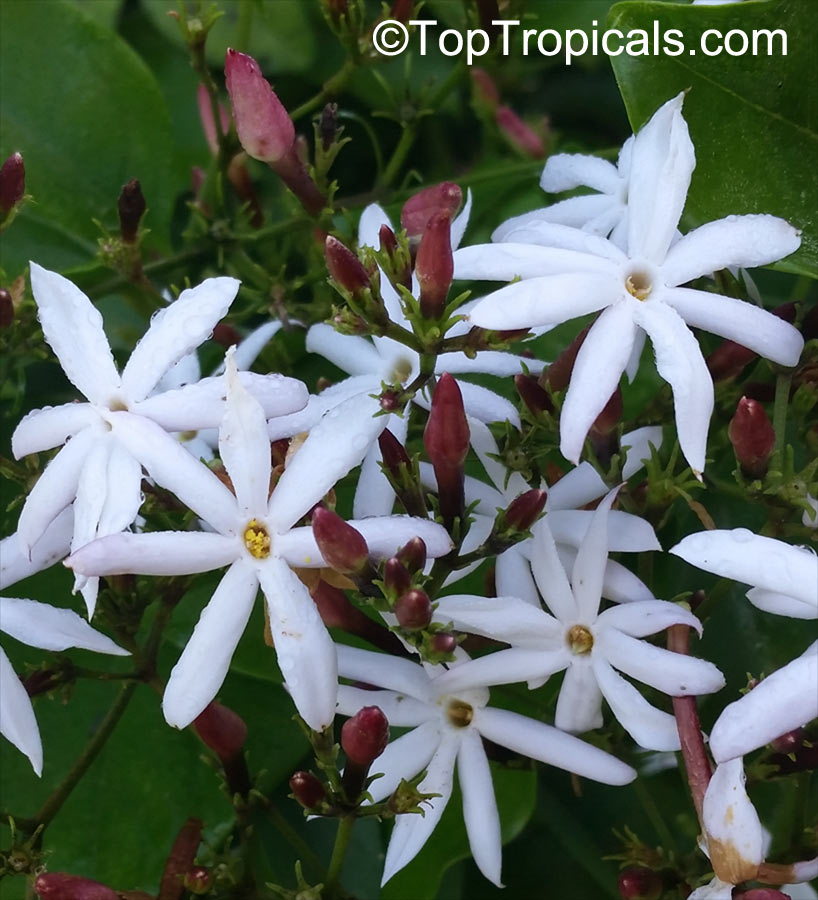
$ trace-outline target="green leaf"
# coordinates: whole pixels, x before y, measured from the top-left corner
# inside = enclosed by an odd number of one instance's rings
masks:
[[[687,89],[684,111],[698,158],[685,212],[693,226],[731,214],[770,213],[788,220],[803,232],[801,249],[780,265],[787,270],[818,278],[818,167],[813,164],[818,154],[818,86],[815,63],[815,38],[818,25],[818,4],[781,0],[704,7],[629,0],[612,7],[607,26],[624,32],[642,28],[652,37],[654,20],[662,32],[677,28],[684,36],[684,53],[678,56],[658,55],[629,56],[625,52],[611,60],[634,130],[640,127],[664,101]],[[755,29],[782,29],[787,35],[787,56],[782,56],[777,38],[773,55],[768,55],[764,38],[759,55],[728,56],[725,52],[710,58],[701,51],[701,34],[712,27],[724,34],[736,28],[751,36]]]
[[[56,0],[47,5],[48,27],[44,27],[42,3],[4,3],[0,17],[0,77],[4,86],[0,138],[0,159],[20,150],[26,166],[26,190],[34,199],[21,211],[20,220],[4,235],[2,262],[12,277],[24,267],[32,251],[32,238],[50,226],[49,242],[37,248],[37,260],[48,267],[78,260],[83,243],[85,260],[94,253],[100,232],[94,218],[113,229],[117,228],[116,204],[121,187],[132,178],[139,178],[148,204],[146,221],[152,243],[165,248],[174,196],[164,161],[171,155],[170,122],[165,104],[148,66],[112,31],[88,16],[74,4]]]

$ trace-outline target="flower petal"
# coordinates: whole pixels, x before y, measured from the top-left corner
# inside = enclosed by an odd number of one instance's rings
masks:
[[[382,360],[374,345],[364,337],[341,334],[329,325],[320,322],[309,329],[306,339],[307,352],[319,354],[350,375],[363,375],[379,372],[382,366]]]
[[[561,276],[568,282],[567,274],[572,272],[576,278],[581,273],[587,273],[586,278],[611,276],[617,269],[608,259],[576,250],[539,246],[527,243],[504,242],[499,244],[486,244],[464,247],[454,252],[454,279],[461,280],[513,281],[517,279],[533,279],[548,276]],[[522,326],[500,324],[498,328],[513,328]],[[475,324],[480,323],[472,317]]]
[[[544,650],[540,647],[533,649],[523,649],[515,647],[490,653],[448,670],[437,678],[435,684],[443,692],[450,694],[469,689],[490,686],[526,682],[540,686],[546,682],[551,675],[566,668],[569,663],[567,652],[563,647],[553,650]],[[439,621],[446,621],[446,617],[435,617]]]
[[[65,561],[65,565],[79,573],[88,576],[120,574],[181,575],[210,571],[232,563],[239,555],[241,551],[237,538],[206,532],[153,532],[136,534],[125,532],[101,538],[83,546]]]
[[[520,356],[516,354],[502,351],[482,350],[475,357],[471,358],[461,351],[441,353],[437,358],[435,370],[438,375],[447,372],[454,374],[489,374],[501,377],[523,373],[523,364],[532,374],[539,374],[547,364],[543,361]]]
[[[507,710],[495,708],[484,708],[476,712],[474,725],[484,737],[515,752],[605,784],[620,785],[630,783],[636,776],[637,771],[609,754],[575,737],[548,725]]]
[[[580,228],[611,213],[622,215],[624,211],[624,205],[606,195],[590,194],[573,197],[534,211],[510,218],[500,225],[491,235],[494,243],[517,239],[510,237],[517,230],[539,222],[551,223]],[[600,230],[588,228],[593,234],[603,234]]]
[[[509,421],[516,428],[520,428],[520,421],[519,414],[515,406],[507,399],[487,388],[458,379],[457,383],[460,390],[466,415],[485,423]],[[424,408],[428,410],[429,406],[424,396],[421,402],[416,395],[415,401]]]
[[[618,487],[610,491],[600,502],[592,517],[586,534],[579,547],[572,571],[571,583],[577,606],[579,620],[589,622],[597,617],[601,595],[603,578],[608,555],[608,534],[610,509],[619,491]]]
[[[634,381],[640,365],[646,337],[645,332],[640,329],[637,332],[628,362],[625,368],[625,373],[630,384]]]
[[[14,670],[4,651],[0,647],[0,733],[28,758],[36,775],[41,777],[43,761],[42,743],[32,705],[27,692]]]
[[[538,608],[540,607],[540,599],[532,573],[530,561],[520,551],[520,546],[516,545],[497,556],[496,561],[495,580],[496,590],[499,596],[514,596]]]
[[[652,526],[643,518],[614,509],[609,515],[609,550],[613,552],[638,552],[661,549]],[[547,514],[548,523],[556,542],[569,544],[575,547],[579,547],[588,531],[594,512],[580,509],[557,509]]]
[[[680,285],[699,277],[729,267],[753,267],[766,265],[789,255],[797,250],[801,242],[799,232],[783,219],[770,215],[733,215],[702,225],[684,236],[671,247],[662,268],[663,276],[668,285]]]
[[[5,588],[46,568],[65,557],[69,553],[71,536],[73,532],[73,509],[67,506],[50,524],[42,536],[29,551],[21,546],[21,542],[17,533],[0,540],[0,591]]]
[[[566,573],[559,558],[554,540],[547,523],[547,517],[538,521],[533,530],[533,539],[531,545],[531,568],[538,589],[547,606],[561,623],[576,622],[577,604]]]
[[[336,648],[338,660],[338,672],[341,677],[382,688],[393,690],[424,702],[430,697],[429,677],[421,666],[409,660],[339,644]]]
[[[435,620],[441,622],[452,621],[457,629],[480,635],[520,647],[560,646],[563,628],[560,622],[539,608],[513,596],[484,597],[473,595],[456,594],[440,598],[435,609]],[[455,673],[465,667],[458,667]]]
[[[387,516],[391,514],[395,503],[395,492],[381,467],[382,455],[378,444],[374,443],[367,452],[363,460],[353,502],[353,515],[357,520],[370,516]],[[387,426],[399,443],[405,444],[408,426],[408,415],[390,417]]]
[[[69,403],[54,407],[47,407],[28,413],[18,424],[12,436],[12,451],[16,460],[33,453],[44,451],[63,444],[72,436],[87,426],[99,421],[99,415],[89,403]]]
[[[680,605],[659,600],[649,600],[628,603],[610,608],[601,613],[597,620],[598,627],[610,627],[635,638],[641,638],[664,630],[674,624],[684,624],[695,629],[701,637],[702,631],[701,622],[694,614]]]
[[[3,632],[30,646],[53,651],[63,651],[69,648],[79,648],[119,656],[126,656],[130,653],[116,645],[111,639],[94,629],[74,611],[27,599],[0,597],[0,622]]]
[[[105,473],[106,485],[104,502],[100,515],[97,530],[99,536],[117,533],[129,527],[135,520],[143,500],[141,489],[142,469],[139,463],[125,447],[115,440],[110,445]]]
[[[455,250],[460,246],[468,224],[472,208],[473,199],[471,190],[467,189],[465,202],[463,208],[459,214],[452,222],[450,233],[450,241],[452,249]]]
[[[622,185],[622,179],[616,166],[610,162],[599,157],[585,154],[568,154],[563,153],[553,155],[547,160],[540,179],[540,187],[547,193],[560,193],[583,185],[604,194],[613,194],[618,192]]]
[[[584,461],[567,473],[547,489],[548,496],[546,508],[550,514],[564,510],[575,511],[604,495],[609,489],[597,471],[590,462]]]
[[[798,363],[804,344],[804,339],[794,326],[752,303],[714,293],[684,288],[676,288],[663,292],[662,297],[665,302],[674,308],[689,326],[697,327],[734,341],[781,365],[794,366]]]
[[[652,601],[656,599],[644,583],[621,564],[609,558],[606,565],[603,581],[602,596],[617,603],[630,603],[636,601]],[[566,571],[572,569],[576,556],[576,549],[566,544],[558,544],[557,548],[560,559]]]
[[[178,298],[154,314],[148,330],[135,347],[122,373],[122,388],[131,400],[137,401],[145,399],[166,371],[210,336],[215,326],[228,310],[238,291],[241,282],[231,277],[208,278],[196,287],[182,291]]]
[[[439,716],[435,715],[434,721],[427,721],[388,744],[385,750],[372,765],[370,774],[381,773],[380,777],[373,782],[368,790],[376,804],[391,795],[399,785],[401,780],[408,780],[426,768],[437,750],[441,740]],[[349,689],[342,685],[339,689],[339,695]]]
[[[383,208],[376,203],[371,203],[365,207],[360,217],[358,229],[358,245],[371,247],[377,250],[380,249],[380,229],[384,224],[391,228],[391,221]]]
[[[284,325],[280,320],[273,320],[262,324],[253,330],[239,342],[235,349],[234,359],[238,370],[246,370],[250,368],[267,344]],[[224,363],[221,363],[212,374],[219,375],[224,371]]]
[[[475,863],[486,878],[498,887],[503,887],[501,880],[502,848],[500,822],[490,769],[479,733],[469,728],[462,735],[457,757],[458,778],[462,794],[463,814],[470,847]]]
[[[637,331],[631,304],[626,301],[620,301],[605,309],[590,329],[577,355],[560,416],[560,449],[563,455],[573,463],[578,463],[586,435],[599,414],[608,402],[617,387],[633,346]]]
[[[30,276],[32,291],[38,306],[38,315],[46,340],[55,352],[67,377],[91,402],[105,406],[115,397],[120,388],[120,380],[103,327],[102,316],[85,294],[68,279],[31,261]]]
[[[508,233],[506,239],[507,243],[520,243],[572,251],[602,258],[618,264],[624,263],[627,258],[623,251],[607,240],[597,234],[562,224],[555,224],[541,219],[521,225]]]
[[[336,712],[350,717],[366,706],[378,706],[387,717],[390,727],[416,727],[432,719],[438,720],[439,716],[436,708],[406,695],[386,690],[372,690],[354,687],[349,685],[339,685]]]
[[[644,426],[622,435],[621,446],[626,449],[625,460],[622,470],[622,479],[627,480],[644,466],[644,462],[651,459],[651,446],[657,450],[661,448],[662,440],[662,426]],[[637,332],[644,337],[644,331]]]
[[[677,433],[682,452],[695,473],[701,473],[704,467],[708,427],[713,408],[713,387],[711,377],[703,358],[698,343],[677,312],[670,306],[661,302],[637,303],[634,313],[634,321],[646,331],[652,342],[658,371],[661,377],[671,384],[674,398]]]
[[[594,672],[588,660],[574,658],[568,665],[558,698],[555,716],[555,727],[567,732],[581,733],[601,727],[603,723],[602,710],[602,696]]]
[[[258,588],[258,580],[252,568],[240,561],[233,564],[222,579],[209,602],[205,607],[181,656],[172,671],[163,696],[162,706],[166,722],[178,728],[183,728],[190,724],[216,696],[226,676],[234,652],[247,624]]]
[[[802,619],[813,619],[818,618],[818,605],[807,602],[781,593],[760,588],[751,588],[746,595],[747,599],[757,608],[773,614]]]

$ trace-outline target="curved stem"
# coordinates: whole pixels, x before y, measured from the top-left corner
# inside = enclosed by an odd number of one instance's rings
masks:
[[[336,894],[343,864],[349,844],[356,819],[353,814],[349,814],[340,820],[332,855],[327,873],[325,885],[326,896],[331,897]]]
[[[325,82],[321,90],[311,98],[303,103],[290,113],[291,118],[295,120],[315,110],[331,99],[339,94],[357,67],[358,63],[354,58],[348,57],[340,69]]]

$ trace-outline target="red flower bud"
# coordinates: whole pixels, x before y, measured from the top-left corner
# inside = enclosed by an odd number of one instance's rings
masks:
[[[217,132],[210,95],[205,85],[200,83],[197,89],[197,103],[200,119],[207,144],[213,155],[217,155],[219,149]],[[218,107],[221,130],[222,134],[227,134],[230,129],[230,112],[219,102]]]
[[[568,386],[577,354],[583,343],[591,326],[590,325],[580,331],[574,339],[547,368],[542,377],[545,386],[553,392],[562,391]]]
[[[369,706],[363,708],[344,723],[341,732],[341,745],[349,761],[360,766],[368,766],[384,752],[389,740],[389,723],[383,711],[378,706]]]
[[[543,159],[546,154],[546,149],[542,138],[527,125],[510,107],[504,105],[498,107],[495,112],[495,120],[500,130],[510,142],[515,147],[525,155],[535,159]]]
[[[356,296],[371,286],[370,277],[357,257],[343,243],[331,236],[327,236],[325,243],[325,260],[331,277],[344,289]]]
[[[4,219],[22,199],[25,192],[25,169],[22,156],[18,151],[7,158],[0,168],[0,214]]]
[[[4,289],[0,289],[0,328],[6,328],[10,327],[14,319],[14,305],[12,296],[10,292]]]
[[[202,895],[209,892],[213,882],[212,874],[210,870],[202,866],[195,866],[188,871],[183,877],[182,882],[184,889],[190,893],[196,895]]]
[[[440,376],[434,392],[429,415],[424,434],[424,444],[429,458],[435,467],[456,468],[462,467],[469,450],[470,433],[460,389],[454,377],[447,372]]]
[[[223,347],[228,348],[234,345],[238,345],[243,338],[236,328],[226,323],[219,323],[213,328],[212,338]]]
[[[385,465],[394,475],[398,476],[403,468],[410,466],[410,459],[403,446],[392,433],[389,429],[384,429],[379,437],[379,445],[383,461]]]
[[[425,543],[422,538],[416,536],[408,541],[399,551],[397,555],[400,560],[410,573],[414,573],[419,571],[424,567],[427,557],[427,549]]]
[[[347,574],[361,573],[367,566],[369,557],[368,547],[361,533],[335,513],[323,507],[317,507],[313,512],[311,521],[314,535],[320,551],[329,566],[340,573]]]
[[[775,431],[762,405],[758,402],[745,396],[740,399],[734,416],[728,425],[728,435],[741,468],[751,476],[760,477],[766,473],[769,460],[775,444]]]
[[[792,753],[801,748],[805,741],[805,733],[803,728],[797,728],[774,739],[771,743],[772,747],[779,753],[788,754]]]
[[[407,255],[399,256],[399,245],[394,232],[388,225],[384,224],[379,231],[380,250],[387,254],[390,264],[390,276],[396,284],[401,284],[411,291],[412,285],[412,274],[410,262]]]
[[[323,4],[327,14],[333,24],[338,25],[343,17],[348,13],[348,0],[324,0]]]
[[[475,96],[478,101],[493,110],[499,105],[500,99],[499,92],[493,80],[485,70],[474,66],[470,71]]]
[[[438,653],[447,655],[453,653],[457,646],[457,640],[455,636],[448,632],[438,632],[432,639],[432,649]]]
[[[40,874],[36,879],[34,887],[41,900],[118,900],[118,894],[110,888],[98,882],[79,876],[56,872]]]
[[[428,594],[423,590],[415,588],[402,595],[398,600],[395,606],[394,612],[401,627],[410,630],[419,630],[424,628],[430,623],[432,616],[432,606]]]
[[[393,230],[389,225],[383,224],[379,230],[379,237],[380,249],[390,255],[394,254],[398,247],[397,239]]]
[[[325,788],[316,776],[310,772],[301,770],[294,773],[289,780],[289,785],[297,802],[307,809],[313,809],[324,800],[326,795]]]
[[[136,241],[140,221],[146,210],[146,202],[141,190],[140,180],[134,178],[123,186],[118,201],[118,211],[120,226],[120,232],[123,242],[131,244]]]
[[[254,158],[271,164],[283,159],[291,151],[295,138],[294,123],[269,84],[264,78],[256,61],[250,56],[228,48],[225,63],[226,84],[230,98],[239,141],[246,152]]]
[[[450,218],[448,212],[435,213],[428,221],[421,239],[416,258],[415,270],[420,286],[420,297],[419,301],[421,313],[426,319],[440,319],[445,310],[446,300],[454,272],[451,239]]]
[[[625,900],[658,900],[662,893],[663,888],[662,879],[657,873],[650,869],[638,866],[634,866],[625,869],[619,874],[618,885],[620,896]]]
[[[505,519],[508,526],[518,531],[526,531],[533,525],[543,511],[547,497],[546,491],[533,489],[516,497],[509,506],[505,514]]]
[[[202,741],[222,759],[227,760],[233,759],[242,749],[247,736],[247,727],[243,719],[231,709],[215,701],[211,702],[193,722],[193,728]]]
[[[384,568],[384,583],[388,592],[393,595],[399,596],[405,593],[410,589],[412,582],[411,574],[402,563],[398,557],[392,557],[386,561]]]
[[[394,0],[390,14],[390,18],[404,23],[408,22],[412,15],[414,0]]]
[[[524,374],[519,374],[514,377],[515,386],[521,398],[527,407],[535,416],[545,412],[552,412],[554,408],[551,398],[534,377]]]
[[[401,213],[401,225],[406,231],[410,239],[420,237],[423,233],[429,220],[437,213],[448,214],[450,223],[462,203],[462,192],[458,185],[451,182],[445,182],[425,189],[412,196],[403,207]]]
[[[164,867],[159,886],[159,896],[167,900],[180,900],[184,891],[183,878],[194,867],[194,860],[201,841],[203,824],[201,820],[196,818],[188,818],[180,829],[176,836]]]

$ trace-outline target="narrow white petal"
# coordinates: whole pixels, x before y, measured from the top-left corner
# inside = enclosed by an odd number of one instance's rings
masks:
[[[363,460],[353,503],[353,515],[356,520],[371,516],[386,516],[391,514],[395,503],[395,493],[381,467],[382,459],[379,444],[373,443]],[[405,443],[408,425],[408,416],[394,416],[389,417],[387,427],[401,444]]]
[[[378,400],[368,396],[357,396],[349,399],[329,410],[310,432],[306,440],[289,462],[270,499],[268,514],[278,532],[282,533],[291,527],[343,477],[360,462],[386,425],[387,417],[375,415],[381,409]]]
[[[707,223],[684,236],[671,247],[662,268],[663,276],[668,285],[680,285],[699,277],[729,267],[753,267],[766,265],[789,255],[797,250],[801,242],[799,232],[783,219],[768,215],[733,215]]]
[[[684,288],[676,288],[665,291],[662,296],[664,301],[675,309],[689,326],[697,327],[734,341],[766,358],[785,366],[794,366],[798,363],[804,344],[803,337],[794,326],[754,304],[734,298],[703,291]]]
[[[463,814],[471,851],[475,862],[484,876],[498,887],[503,887],[501,880],[502,848],[500,822],[490,769],[480,736],[475,730],[467,729],[462,736],[457,758],[458,778],[462,794]]]
[[[154,532],[137,534],[125,532],[101,538],[83,546],[64,563],[75,571],[85,576],[123,574],[174,575],[191,574],[213,570],[229,564],[241,554],[241,548],[238,539],[207,532]]]
[[[636,776],[635,770],[609,754],[581,740],[558,729],[510,711],[496,708],[485,708],[477,711],[474,724],[484,737],[515,752],[605,784],[620,785],[630,783]]]
[[[635,638],[611,628],[600,629],[597,641],[599,651],[611,665],[626,675],[672,696],[685,696],[712,693],[724,687],[725,681],[723,676],[713,663],[691,656],[670,651]]]
[[[624,728],[639,745],[648,749],[667,751],[680,749],[680,744],[676,722],[674,717],[650,705],[636,688],[615,672],[601,656],[594,654],[592,664],[600,688],[614,715]]]
[[[546,509],[550,514],[557,511],[567,510],[572,511],[577,510],[604,495],[609,489],[597,471],[590,462],[584,461],[566,474],[554,484],[548,487],[548,496]]]
[[[701,473],[704,467],[708,427],[713,408],[713,387],[711,377],[703,358],[697,341],[677,312],[667,304],[649,301],[635,305],[634,321],[646,331],[652,342],[659,374],[670,384],[673,391],[678,439],[683,453],[694,472]]]
[[[485,423],[509,421],[516,428],[520,427],[519,413],[513,403],[488,388],[458,379],[458,385],[460,389],[466,414],[470,417]],[[424,408],[428,408],[427,403],[420,403]]]
[[[610,491],[594,511],[588,530],[579,547],[572,571],[571,582],[580,621],[590,621],[597,616],[601,596],[602,584],[608,551],[608,524],[610,509],[619,491],[618,487]]]
[[[499,448],[495,439],[487,425],[479,420],[473,419],[469,421],[470,441],[471,446],[477,455],[486,472],[497,491],[505,495],[508,471],[501,461],[496,458],[499,454]],[[486,510],[486,514],[494,515],[495,509]],[[503,506],[502,499],[498,505]]]
[[[337,667],[335,647],[312,599],[307,588],[283,560],[271,556],[258,570],[258,577],[267,602],[270,625],[280,670],[299,714],[311,729],[321,731],[334,720],[337,692]]]
[[[528,222],[507,233],[506,241],[510,243],[532,244],[549,248],[555,248],[587,254],[609,260],[615,263],[624,263],[627,258],[621,250],[605,238],[593,233],[563,224],[556,224],[541,220]]]
[[[533,540],[531,546],[531,568],[538,589],[549,609],[560,622],[575,622],[577,615],[577,604],[566,573],[559,558],[554,540],[547,523],[547,517],[538,521],[533,530]]]
[[[500,244],[487,244],[464,247],[454,252],[454,279],[461,280],[513,281],[518,278],[527,279],[571,273],[604,276],[613,274],[616,269],[608,259],[579,251],[545,247],[524,243],[505,242]],[[505,325],[506,328],[522,327],[515,325]],[[482,324],[475,319],[474,324]]]
[[[639,329],[636,335],[629,359],[625,368],[625,373],[630,383],[634,381],[640,365],[646,337],[645,332]]]
[[[540,607],[540,599],[532,573],[530,561],[520,551],[518,544],[498,556],[496,560],[495,577],[495,582],[497,593],[502,596],[514,596],[538,608]]]
[[[142,472],[141,466],[131,453],[114,439],[110,445],[105,473],[105,498],[99,519],[97,533],[100,536],[117,533],[127,528],[134,522],[143,499],[141,490]]]
[[[258,580],[252,568],[240,561],[233,564],[222,579],[204,610],[181,656],[172,671],[163,696],[162,706],[166,722],[178,728],[183,728],[190,724],[216,696],[226,676],[234,652],[247,624],[258,587]]]
[[[379,372],[382,366],[381,358],[371,341],[359,336],[341,334],[328,324],[320,323],[309,328],[306,339],[306,349],[325,358],[342,370],[352,375],[362,375]]]
[[[203,464],[193,458],[178,442],[151,421],[125,412],[111,414],[110,419],[114,434],[142,465],[157,483],[171,491],[187,506],[219,532],[233,533],[239,526],[237,502],[235,497],[221,481]]]
[[[54,519],[40,539],[34,544],[30,551],[24,549],[17,533],[0,540],[0,590],[1,590],[48,567],[66,556],[69,552],[71,536],[73,532],[73,508],[67,507]]]
[[[74,505],[74,533],[71,546],[72,553],[96,538],[98,526],[108,488],[107,471],[110,451],[115,442],[109,434],[94,443],[90,449],[80,472]]]
[[[651,459],[651,446],[658,450],[662,443],[662,426],[644,426],[622,435],[621,446],[626,449],[625,460],[622,470],[622,476],[625,481],[642,468],[645,461]],[[638,334],[644,338],[644,332],[640,330]]]
[[[461,351],[441,353],[438,357],[436,363],[436,370],[438,374],[445,372],[453,374],[489,374],[501,377],[523,373],[523,364],[532,374],[538,374],[545,368],[545,362],[520,356],[513,353],[501,351],[484,350],[478,352],[475,357],[471,358]]]
[[[32,453],[44,451],[63,444],[72,436],[87,426],[99,421],[99,416],[89,403],[68,403],[55,407],[46,407],[27,414],[18,424],[12,436],[12,451],[16,460]]]
[[[154,314],[147,332],[137,344],[122,373],[122,386],[129,398],[136,401],[145,399],[166,371],[210,336],[215,326],[228,310],[238,291],[241,282],[231,277],[208,278],[195,288],[184,290],[176,300]]]
[[[495,639],[515,646],[537,648],[556,646],[560,645],[563,628],[560,622],[542,610],[514,596],[483,597],[474,595],[455,594],[441,598],[438,602],[435,613],[435,620],[442,622],[453,621],[455,628]],[[458,667],[454,671],[459,671],[464,667]]]
[[[0,624],[3,632],[30,646],[53,651],[63,651],[69,648],[80,648],[113,655],[125,656],[130,654],[118,646],[108,637],[94,629],[74,611],[27,599],[0,597]]]
[[[761,588],[751,588],[746,595],[748,600],[757,608],[773,614],[802,619],[818,619],[818,604],[804,601],[782,593]]]
[[[434,721],[427,721],[388,744],[387,748],[373,764],[369,774],[382,774],[368,789],[375,803],[379,802],[392,794],[402,780],[409,780],[427,767],[430,761],[437,750],[441,740],[439,716],[435,715]],[[346,690],[345,686],[340,686],[339,695]]]
[[[652,601],[656,599],[647,586],[623,565],[609,558],[607,562],[603,579],[602,596],[617,603],[630,603],[636,601]],[[557,545],[558,554],[564,568],[567,571],[572,570],[576,556],[576,548],[562,543]]]
[[[713,530],[689,535],[669,551],[691,564],[710,572],[774,592],[787,595],[818,607],[818,557],[809,549],[791,545],[775,539],[754,534],[747,529]]]
[[[467,227],[471,212],[473,199],[471,190],[467,189],[465,202],[463,208],[459,214],[452,222],[450,233],[450,241],[452,249],[455,250],[460,246]]]
[[[564,669],[569,663],[567,650],[561,647],[555,650],[533,649],[521,649],[517,647],[490,653],[450,669],[436,679],[435,685],[442,691],[449,693],[488,686],[526,682],[540,686],[546,682],[551,675]],[[439,621],[446,621],[445,617],[435,617]]]
[[[102,316],[83,292],[66,278],[30,262],[30,275],[32,290],[38,306],[38,315],[45,338],[56,354],[65,373],[78,390],[94,403],[108,405],[120,389],[120,380],[103,327]]]
[[[337,651],[339,675],[344,678],[403,693],[422,701],[427,701],[430,695],[429,688],[429,677],[421,666],[408,660],[338,644]]]
[[[380,239],[379,235],[381,227],[385,225],[392,227],[391,221],[383,208],[375,203],[370,203],[363,211],[359,220],[358,233],[358,241],[361,246],[368,246],[377,250],[380,249]]]
[[[561,153],[549,157],[543,170],[540,181],[540,187],[547,193],[559,193],[582,186],[586,186],[602,193],[613,194],[621,189],[622,180],[617,167],[610,162],[595,156],[583,154],[569,154]]]
[[[602,710],[602,696],[589,660],[575,659],[568,665],[558,699],[555,715],[555,726],[567,732],[580,733],[601,727],[603,723]]]
[[[283,323],[278,320],[273,320],[259,326],[253,330],[237,345],[234,356],[237,368],[242,371],[250,368],[269,341],[281,330]],[[224,365],[220,365],[214,374],[221,374]]]
[[[661,549],[652,526],[645,520],[631,514],[615,510],[610,513],[609,524],[609,549],[613,552],[638,552]],[[589,510],[575,509],[556,509],[547,514],[548,523],[556,542],[578,547],[587,534],[594,512]]]
[[[718,765],[709,782],[703,800],[703,821],[710,859],[717,877],[734,884],[754,878],[758,867],[763,860],[763,830],[757,813],[746,793],[743,762],[740,758]]]
[[[605,610],[597,619],[598,628],[610,627],[635,638],[641,638],[664,630],[674,624],[684,624],[695,629],[701,637],[702,625],[694,614],[680,605],[659,600],[631,602]]]
[[[744,755],[768,743],[777,737],[805,724],[818,716],[818,692],[814,689],[818,681],[818,644],[813,644],[808,651],[775,672],[746,694],[726,707],[713,727],[710,742],[711,751],[717,762]]]
[[[590,428],[615,391],[632,349],[637,331],[632,306],[627,300],[621,300],[604,310],[589,331],[577,355],[560,416],[561,453],[572,462],[578,463],[585,438]]]
[[[183,357],[166,372],[158,381],[153,391],[159,393],[174,390],[189,384],[198,382],[201,378],[201,368],[198,357],[197,352],[194,350]]]
[[[432,719],[439,720],[439,713],[436,708],[406,695],[392,691],[357,688],[349,685],[339,685],[336,710],[339,714],[352,716],[367,706],[378,706],[387,717],[390,727],[416,727]]]
[[[23,685],[13,669],[4,651],[0,647],[0,733],[28,758],[36,775],[42,775],[43,753],[41,740],[31,701]]]
[[[537,210],[507,219],[492,234],[492,242],[503,242],[509,240],[518,240],[510,236],[517,230],[538,222],[551,223],[578,228],[583,228],[589,223],[612,212],[619,215],[624,214],[624,205],[607,195],[591,194],[569,198]],[[593,229],[590,233],[601,234],[599,230]]]
[[[701,886],[695,890],[688,896],[687,900],[731,900],[735,884],[721,881],[719,878],[715,877],[707,884]],[[724,2],[724,0],[699,0],[699,2],[719,3]]]

